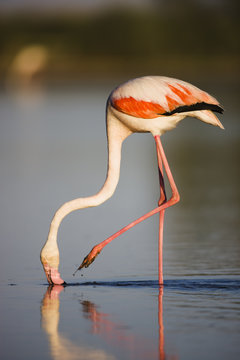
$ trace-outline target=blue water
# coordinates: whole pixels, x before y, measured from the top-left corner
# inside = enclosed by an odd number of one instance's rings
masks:
[[[240,279],[182,279],[180,280],[166,280],[163,290],[158,288],[157,281],[116,281],[73,283],[63,287],[51,288],[41,284],[31,285],[18,284],[5,287],[1,286],[1,351],[4,359],[22,359],[26,358],[45,359],[151,359],[169,359],[173,358],[182,359],[223,359],[227,357],[231,359],[238,359],[239,352],[240,309],[239,305]]]
[[[158,216],[150,218],[108,245],[90,267],[72,277],[74,271],[92,247],[122,227],[155,207],[159,196],[159,189],[154,142],[149,134],[133,135],[124,143],[119,187],[111,200],[99,207],[73,213],[64,220],[59,231],[60,269],[67,286],[49,288],[39,260],[39,252],[45,241],[53,212],[64,202],[79,196],[86,196],[96,193],[104,182],[107,156],[104,117],[106,99],[111,88],[95,89],[69,89],[62,91],[43,91],[39,94],[0,93],[0,139],[1,197],[0,220],[1,231],[0,274],[0,357],[7,360],[30,359],[205,359],[240,359],[239,337],[240,333],[240,234],[239,149],[238,92],[227,86],[223,88],[209,89],[224,105],[227,110],[221,118],[226,130],[221,130],[188,118],[176,129],[163,137],[163,145],[181,196],[181,202],[166,211],[164,229],[164,287],[159,289],[157,280]]]

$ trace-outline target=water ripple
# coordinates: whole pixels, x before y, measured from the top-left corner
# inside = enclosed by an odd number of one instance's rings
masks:
[[[221,279],[183,279],[165,280],[164,285],[164,289],[190,290],[198,291],[203,290],[213,290],[236,291],[240,291],[240,279]],[[158,280],[129,280],[127,281],[91,281],[79,283],[70,283],[65,286],[83,286],[106,287],[125,287],[140,288],[144,287],[153,288],[159,288]]]

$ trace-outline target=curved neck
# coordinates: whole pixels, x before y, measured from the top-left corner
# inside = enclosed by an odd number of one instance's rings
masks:
[[[113,194],[115,190],[119,180],[120,173],[121,153],[122,143],[132,132],[115,117],[112,112],[110,106],[107,109],[107,128],[108,150],[108,167],[106,179],[104,184],[98,193],[92,196],[83,198],[78,198],[71,201],[67,202],[60,207],[55,214],[52,220],[48,237],[47,242],[50,243],[55,243],[57,240],[57,235],[58,229],[61,223],[65,216],[74,211],[85,208],[90,207],[98,206],[110,198]]]

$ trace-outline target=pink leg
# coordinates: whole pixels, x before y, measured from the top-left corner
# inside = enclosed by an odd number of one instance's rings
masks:
[[[144,220],[157,213],[177,203],[180,199],[180,197],[176,186],[170,169],[167,160],[161,143],[160,136],[155,136],[156,145],[158,154],[163,163],[170,185],[172,192],[172,197],[168,201],[163,203],[159,206],[146,214],[142,216],[138,219],[132,222],[108,238],[102,242],[95,246],[93,248],[89,254],[85,257],[82,263],[76,271],[80,270],[84,267],[88,267],[95,259],[96,257],[107,244],[120,235],[133,227]],[[163,214],[160,221],[161,229],[161,234],[163,227]]]
[[[158,204],[159,206],[166,202],[167,197],[166,196],[165,186],[164,182],[163,171],[163,167],[161,155],[158,147],[157,140],[156,142],[157,157],[158,161],[159,174],[160,192],[160,198]]]
[[[163,285],[163,234],[164,218],[165,210],[161,210],[159,214],[159,246],[158,265],[158,274],[159,274],[158,278],[159,282],[159,285]]]
[[[165,210],[161,210],[159,213],[159,243],[158,264],[158,273],[159,285],[163,285],[163,236],[164,218]],[[157,154],[159,171],[160,192],[160,197],[158,205],[160,206],[162,204],[167,200],[164,182],[163,173],[163,168],[161,156],[158,146],[156,141]]]

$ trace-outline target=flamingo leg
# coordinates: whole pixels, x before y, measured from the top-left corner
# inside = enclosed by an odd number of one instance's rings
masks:
[[[159,212],[159,238],[158,257],[158,275],[159,285],[163,285],[163,233],[164,221],[165,209]]]
[[[159,179],[160,189],[160,198],[158,204],[159,206],[166,202],[167,198],[165,188],[163,173],[163,167],[161,155],[158,148],[157,141],[156,143],[157,156],[158,162]]]
[[[165,210],[161,210],[159,213],[159,236],[158,257],[158,275],[159,285],[163,285],[163,236],[164,218]],[[160,198],[158,204],[159,206],[165,202],[167,201],[167,200],[164,181],[163,174],[163,167],[161,155],[156,141],[156,146],[158,162],[159,173],[160,193]]]
[[[133,227],[144,220],[157,213],[177,203],[180,199],[180,197],[175,183],[172,174],[165,154],[161,143],[160,136],[154,136],[157,148],[157,152],[160,165],[160,174],[161,172],[160,181],[160,187],[162,193],[165,194],[164,185],[161,186],[161,182],[163,179],[161,168],[161,160],[162,162],[167,176],[169,181],[172,193],[171,197],[168,201],[161,203],[161,197],[160,200],[160,205],[156,208],[132,222],[102,242],[93,247],[89,254],[85,257],[82,263],[79,267],[75,272],[83,268],[83,267],[87,267],[94,261],[96,257],[107,244],[117,237]],[[160,217],[160,231],[161,229],[160,235],[162,239],[163,236],[163,225],[164,211]]]

